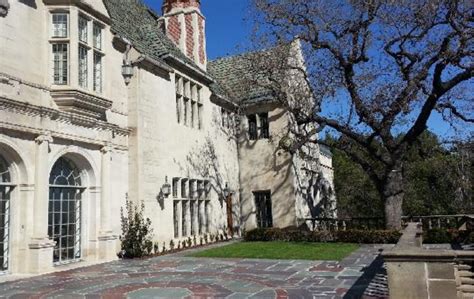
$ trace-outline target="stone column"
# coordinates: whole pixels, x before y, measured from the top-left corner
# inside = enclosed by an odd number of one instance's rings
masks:
[[[110,178],[111,158],[111,154],[112,148],[109,146],[104,146],[101,150],[102,155],[101,164],[101,182],[100,221],[99,244],[99,259],[108,261],[116,259],[117,257],[116,253],[118,236],[112,234],[110,222],[110,202],[111,198],[110,194],[111,186]]]
[[[54,142],[49,132],[39,136],[35,140],[36,144],[35,163],[35,179],[34,202],[33,207],[34,211],[33,224],[33,236],[29,245],[30,252],[29,257],[29,272],[37,274],[51,271],[53,266],[53,252],[55,244],[48,236],[48,215],[49,193],[49,171],[48,164],[49,144]]]

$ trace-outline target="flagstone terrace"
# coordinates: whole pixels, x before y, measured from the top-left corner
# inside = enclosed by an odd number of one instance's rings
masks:
[[[381,250],[391,248],[391,245],[363,245],[340,261],[279,260],[251,259],[217,259],[186,257],[191,251],[148,259],[123,260],[72,270],[61,272],[0,284],[0,298],[211,298],[359,298],[364,294],[365,298],[385,298],[389,296],[386,286],[385,270],[379,254]]]

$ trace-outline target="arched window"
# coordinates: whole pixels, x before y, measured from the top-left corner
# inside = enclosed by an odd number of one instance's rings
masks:
[[[0,272],[7,271],[8,269],[9,243],[9,226],[10,204],[10,193],[13,188],[10,171],[7,163],[5,159],[0,155]]]
[[[49,189],[49,203],[48,236],[56,242],[53,258],[53,263],[61,263],[68,262],[80,259],[81,255],[81,195],[84,189],[81,181],[80,172],[74,163],[67,158],[61,157],[54,165],[51,171],[49,179],[50,188]]]

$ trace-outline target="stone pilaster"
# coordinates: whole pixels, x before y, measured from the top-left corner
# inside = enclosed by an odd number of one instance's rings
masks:
[[[100,214],[100,222],[99,245],[99,258],[102,260],[112,260],[117,258],[116,253],[118,236],[114,235],[113,234],[110,228],[110,199],[111,201],[110,192],[110,182],[111,152],[112,150],[110,146],[104,146],[101,150],[102,155],[101,164],[101,191]]]
[[[49,132],[39,136],[35,140],[36,144],[35,163],[35,173],[34,208],[33,236],[29,245],[30,252],[29,259],[29,271],[32,273],[44,273],[53,270],[53,252],[55,244],[48,236],[48,215],[49,193],[49,173],[48,164],[49,144],[54,142]]]

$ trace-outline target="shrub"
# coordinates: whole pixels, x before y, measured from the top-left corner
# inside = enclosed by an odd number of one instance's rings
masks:
[[[174,250],[175,244],[173,240],[171,240],[169,246],[171,251]]]
[[[355,243],[376,244],[380,244],[397,243],[402,234],[401,232],[394,230],[348,230],[344,231],[336,231],[338,242]]]
[[[385,243],[396,243],[402,234],[395,230],[357,230],[335,231],[308,231],[296,229],[287,229],[271,228],[265,229],[260,228],[248,231],[244,235],[244,241],[278,241],[301,242],[336,242],[359,243],[367,243],[369,244],[376,243],[380,244]]]
[[[423,243],[429,244],[458,243],[464,243],[468,244],[473,243],[474,237],[474,232],[464,231],[466,230],[450,229],[446,229],[434,228],[436,229],[431,229],[424,232],[423,237]]]
[[[121,247],[125,252],[124,257],[129,258],[142,257],[151,254],[153,248],[152,235],[151,220],[148,218],[145,219],[143,213],[144,209],[144,205],[143,201],[140,207],[136,206],[131,202],[127,200],[126,205],[126,215],[121,207],[121,227],[122,225]]]

